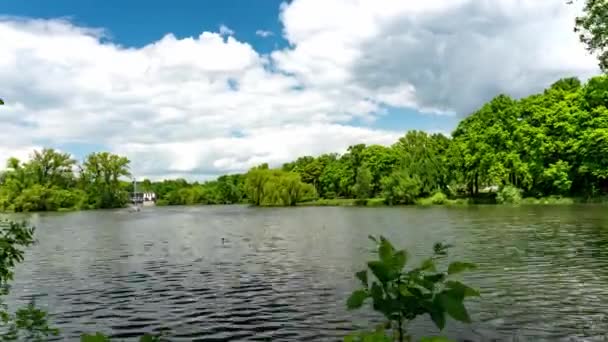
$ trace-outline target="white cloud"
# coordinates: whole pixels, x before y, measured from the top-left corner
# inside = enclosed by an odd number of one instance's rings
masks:
[[[271,31],[265,30],[256,30],[256,35],[257,35],[264,38],[269,37],[274,35],[275,34]]]
[[[243,170],[265,158],[269,162],[286,161],[299,155],[337,150],[361,141],[380,141],[388,143],[395,137],[393,133],[346,126],[350,118],[369,116],[378,106],[362,99],[334,91],[325,93],[315,89],[302,88],[297,78],[269,71],[267,58],[260,55],[248,44],[218,33],[206,32],[197,37],[177,39],[172,34],[141,48],[125,48],[109,43],[100,43],[97,32],[76,27],[65,21],[5,20],[0,23],[0,37],[4,37],[0,61],[0,88],[7,104],[0,109],[0,128],[13,134],[0,136],[0,145],[28,148],[35,142],[62,144],[93,143],[110,147],[112,151],[126,154],[133,162],[133,171],[137,174],[157,175],[182,174],[195,178],[200,175]]]
[[[414,105],[419,108],[443,110],[467,114],[482,103],[502,91],[519,97],[540,90],[560,77],[571,75],[585,77],[598,73],[594,58],[586,54],[572,30],[577,7],[565,5],[565,1],[541,0],[432,0],[428,1],[356,0],[295,0],[282,8],[281,19],[285,27],[285,36],[294,47],[274,52],[273,57],[279,67],[294,73],[309,86],[332,89],[341,84],[348,84],[352,91],[394,105]]]
[[[219,30],[220,35],[225,36],[229,36],[234,34],[234,31],[225,25],[221,24],[223,25],[220,25]]]
[[[552,0],[430,0],[422,2],[382,0],[295,0],[281,8],[281,19],[290,47],[261,56],[252,46],[235,38],[231,29],[222,25],[217,32],[204,32],[196,37],[178,39],[171,34],[140,48],[127,48],[101,41],[104,30],[78,27],[66,21],[0,18],[0,96],[8,103],[0,109],[0,130],[11,133],[0,135],[0,159],[27,151],[37,145],[91,143],[108,146],[112,151],[127,155],[132,161],[134,174],[154,177],[181,176],[196,178],[243,170],[263,162],[278,164],[301,155],[343,150],[353,143],[392,143],[397,137],[394,132],[352,126],[351,119],[371,123],[376,115],[385,112],[384,106],[411,107],[426,111],[466,113],[500,91],[522,96],[541,89],[561,77],[575,75],[584,77],[597,72],[595,59],[586,55],[572,31],[573,8]]]

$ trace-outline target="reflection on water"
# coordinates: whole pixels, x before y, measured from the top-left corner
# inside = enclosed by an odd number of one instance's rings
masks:
[[[23,304],[35,295],[37,303],[47,309],[65,336],[73,340],[82,332],[101,331],[126,339],[143,333],[166,330],[173,341],[223,341],[234,340],[311,341],[340,340],[350,329],[368,327],[378,316],[370,312],[349,312],[344,308],[347,295],[358,285],[352,275],[363,267],[371,249],[367,234],[383,234],[412,252],[414,262],[429,253],[434,242],[443,241],[456,245],[451,257],[478,263],[481,268],[465,277],[467,282],[482,289],[482,298],[469,303],[475,324],[468,326],[450,322],[446,333],[460,340],[481,341],[603,340],[601,335],[608,331],[608,218],[601,206],[422,208],[309,208],[255,209],[238,206],[147,208],[137,214],[124,211],[97,211],[60,214],[34,214],[28,218],[36,225],[39,244],[28,252],[25,264],[19,266],[13,289],[13,300]],[[417,335],[438,333],[428,319],[415,321],[410,329]]]

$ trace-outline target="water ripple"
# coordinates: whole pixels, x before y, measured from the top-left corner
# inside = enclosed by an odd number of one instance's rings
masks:
[[[434,242],[447,240],[456,246],[453,257],[478,263],[479,270],[466,276],[464,280],[481,289],[482,297],[471,302],[470,309],[475,323],[470,326],[449,322],[446,334],[462,341],[599,341],[608,329],[608,220],[603,207],[517,208],[472,207],[459,209],[437,208],[394,208],[367,210],[344,208],[311,208],[258,210],[236,207],[149,208],[138,214],[126,215],[119,210],[35,216],[39,243],[28,253],[26,263],[19,268],[13,289],[12,304],[23,304],[32,299],[51,313],[53,322],[63,330],[62,340],[75,340],[84,331],[101,331],[128,341],[143,333],[166,331],[170,341],[338,341],[351,330],[372,326],[380,317],[368,311],[349,312],[343,302],[357,284],[352,274],[362,268],[369,255],[368,233],[384,234],[411,251],[414,263],[427,254]],[[411,332],[417,336],[438,333],[427,317],[412,323]],[[63,242],[74,236],[79,237],[69,244]]]

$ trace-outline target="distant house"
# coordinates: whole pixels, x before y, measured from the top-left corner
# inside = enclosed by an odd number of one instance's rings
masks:
[[[147,202],[156,202],[156,194],[153,192],[136,192],[130,194],[130,201],[135,204]]]

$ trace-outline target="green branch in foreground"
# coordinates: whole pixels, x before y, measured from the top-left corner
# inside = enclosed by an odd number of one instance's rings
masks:
[[[471,319],[464,304],[465,298],[479,296],[479,292],[455,279],[455,275],[465,271],[475,269],[476,265],[464,262],[452,262],[445,271],[437,271],[437,262],[447,255],[447,250],[450,246],[442,244],[435,244],[432,257],[425,260],[420,265],[408,271],[404,270],[408,257],[406,250],[396,250],[386,238],[369,236],[377,247],[378,260],[369,261],[365,270],[355,273],[363,288],[354,291],[348,299],[347,304],[349,309],[360,309],[366,301],[370,301],[374,310],[382,314],[387,321],[379,326],[373,331],[352,334],[346,337],[344,341],[410,341],[412,337],[407,335],[407,324],[418,316],[427,314],[441,331],[446,326],[446,315],[460,322],[470,323]],[[442,337],[428,337],[421,341],[450,341]],[[393,334],[392,338],[385,334],[385,329],[390,329]]]

